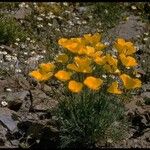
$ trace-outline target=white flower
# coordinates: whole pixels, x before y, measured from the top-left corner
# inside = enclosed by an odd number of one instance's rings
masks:
[[[26,3],[25,8],[29,8],[29,5],[27,4]]]
[[[143,33],[148,36],[150,34],[147,32]]]
[[[57,31],[60,31],[60,29],[58,28],[54,29]]]
[[[131,6],[132,9],[135,10],[137,9],[136,6]]]
[[[21,44],[21,48],[25,48],[27,46],[25,44]]]
[[[19,72],[18,73],[22,72],[21,69],[15,69],[15,72]]]
[[[19,44],[16,42],[17,43],[13,43],[18,46]]]
[[[47,23],[49,24],[47,25],[51,27],[53,25],[51,23]]]
[[[40,17],[37,17],[38,22],[39,21],[42,21],[44,19]]]
[[[46,50],[43,50],[42,53],[46,53]]]
[[[145,41],[146,41],[149,39],[147,38],[142,39]]]
[[[44,25],[40,24],[36,26],[39,28],[42,28],[43,26]]]
[[[35,40],[32,40],[29,42],[34,43],[35,43]]]
[[[35,51],[33,51],[32,50],[31,55],[34,55],[35,53]]]
[[[91,15],[87,17],[90,19],[92,19],[94,17]]]
[[[106,79],[108,77],[104,74],[101,76]]]
[[[12,59],[16,61],[17,60],[18,60],[16,56],[11,56]]]
[[[107,141],[108,143],[112,143],[114,141],[112,139],[108,139]]]
[[[28,55],[28,53],[26,52],[24,52],[24,55]]]
[[[14,68],[14,65],[12,64],[11,63],[10,68]]]
[[[1,104],[1,105],[5,107],[9,104],[5,101],[2,101]]]
[[[83,19],[82,24],[86,24],[88,22],[84,20]]]
[[[104,10],[106,14],[108,14],[108,10],[106,9]]]
[[[106,45],[110,45],[110,43],[108,42],[103,43]]]
[[[110,75],[111,78],[114,79],[115,79],[115,76],[114,75]]]
[[[81,25],[79,24],[82,24],[81,21],[80,22],[78,19],[77,24]]]
[[[112,51],[117,52],[117,49],[116,48],[112,48]]]
[[[19,4],[20,9],[21,8],[25,7],[25,3],[23,2]]]
[[[7,92],[11,92],[13,90],[9,88],[6,89]]]
[[[5,51],[2,52],[3,55],[7,55],[7,52]]]
[[[69,20],[68,23],[69,25],[73,26],[75,24],[73,22]]]
[[[71,12],[67,10],[64,12],[69,14]]]
[[[136,77],[139,78],[142,76],[140,74],[136,74]]]
[[[18,39],[17,37],[16,41],[20,41],[19,37]]]
[[[27,36],[26,40],[30,41],[30,38],[28,37]]]
[[[42,13],[42,14],[39,15],[43,17],[46,15]]]
[[[67,2],[63,2],[64,7],[65,6],[68,6],[68,3]]]
[[[112,58],[117,58],[117,56],[115,55],[111,55],[114,57]]]
[[[0,46],[1,49],[4,49],[4,47],[2,46]]]

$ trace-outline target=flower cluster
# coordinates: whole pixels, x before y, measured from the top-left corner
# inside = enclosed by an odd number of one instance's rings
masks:
[[[56,56],[54,63],[43,63],[39,65],[39,69],[30,73],[30,76],[34,77],[36,80],[41,81],[47,80],[53,77],[63,82],[67,82],[69,90],[75,93],[81,92],[86,87],[90,89],[95,91],[100,90],[105,85],[107,92],[115,94],[120,94],[127,90],[139,88],[141,87],[141,82],[139,79],[132,77],[134,76],[135,68],[138,64],[134,56],[136,49],[132,42],[128,42],[120,38],[115,41],[113,47],[116,51],[116,55],[113,54],[106,49],[110,49],[109,47],[101,42],[101,36],[98,32],[94,34],[86,34],[82,37],[76,38],[69,38],[71,39],[63,38],[59,39],[58,44],[64,48],[64,52]],[[126,68],[131,70],[131,75],[125,74]],[[106,78],[104,80],[103,77],[105,74]],[[110,77],[113,76],[113,79]]]

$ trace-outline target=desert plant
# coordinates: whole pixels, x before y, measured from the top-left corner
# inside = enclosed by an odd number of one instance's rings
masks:
[[[66,99],[60,102],[59,107],[56,112],[58,118],[60,122],[60,130],[61,136],[60,134],[61,142],[61,148],[76,148],[80,147],[87,148],[93,148],[95,147],[95,143],[100,141],[100,142],[104,144],[107,143],[107,139],[112,139],[114,143],[114,141],[119,140],[124,136],[121,135],[124,135],[127,128],[126,124],[125,123],[124,112],[124,108],[122,104],[115,98],[108,95],[105,95],[101,93],[94,93],[94,94],[90,91],[85,91],[83,95],[83,93],[79,95],[66,97]],[[113,126],[113,125],[116,121],[117,122],[123,126],[120,130],[117,126]]]
[[[1,22],[0,20],[0,44],[12,43],[16,41],[17,37],[18,38],[23,41],[27,37],[27,33],[26,33],[15,19],[10,17],[6,17],[5,15],[1,15],[0,18]]]
[[[123,114],[124,110],[121,102],[123,98],[123,95],[127,96],[132,91],[137,89],[141,87],[141,81],[137,78],[133,77],[139,75],[136,71],[136,67],[138,66],[138,63],[134,56],[136,49],[132,42],[126,41],[124,39],[118,38],[113,44],[113,49],[109,46],[106,45],[101,42],[101,36],[98,32],[93,35],[91,34],[85,34],[83,37],[66,39],[68,38],[62,38],[57,42],[66,50],[62,53],[58,54],[53,62],[49,63],[44,63],[40,64],[38,69],[29,73],[30,76],[34,77],[37,81],[43,82],[53,78],[57,79],[64,84],[65,97],[60,103],[56,113],[60,123],[60,129],[61,147],[77,147],[81,146],[86,147],[90,147],[94,145],[99,140],[103,141],[107,141],[108,137],[114,138],[113,140],[120,138],[120,134],[121,130],[126,128],[119,128],[115,125],[115,121],[121,124],[124,119]]]

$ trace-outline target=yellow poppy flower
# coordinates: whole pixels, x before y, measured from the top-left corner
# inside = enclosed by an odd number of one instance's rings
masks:
[[[105,56],[98,56],[94,58],[94,60],[97,64],[102,65],[106,64],[105,63]]]
[[[113,82],[107,90],[107,92],[114,94],[121,94],[122,92],[122,91],[118,89],[118,82],[116,81],[114,82]]]
[[[65,81],[70,80],[71,73],[63,70],[58,71],[55,75],[55,77],[62,81]]]
[[[74,80],[71,80],[68,85],[69,90],[73,92],[78,93],[82,90],[83,86],[83,84]]]
[[[69,59],[67,55],[65,54],[61,54],[56,57],[56,61],[62,63],[66,63],[68,60]]]
[[[95,53],[95,49],[94,48],[90,46],[86,46],[85,53],[86,55],[90,56],[90,55]]]
[[[111,73],[115,73],[118,68],[117,69],[118,60],[114,58],[109,54],[106,54],[106,56],[104,56],[103,61],[103,67],[106,71]]]
[[[122,53],[126,55],[131,55],[136,52],[136,50],[133,44],[134,43],[128,42],[127,42],[123,39],[119,39],[121,38],[117,39],[117,41],[114,46],[115,46],[115,47],[121,55]]]
[[[39,70],[35,70],[37,71],[33,71],[29,73],[29,77],[30,76],[34,78],[39,81],[45,81],[49,79],[53,74],[52,72],[42,74],[42,72],[41,74]]]
[[[95,35],[90,34],[86,34],[85,33],[84,38],[87,43],[93,44],[91,45],[96,45],[101,39],[101,35],[98,33],[93,34]]]
[[[93,90],[99,90],[101,85],[102,85],[103,82],[104,81],[99,78],[97,78],[90,76],[88,77],[84,80],[84,84],[89,88]]]
[[[134,67],[138,65],[136,61],[133,57],[129,56],[125,56],[124,54],[120,54],[119,56],[121,61],[124,66],[129,67]]]
[[[99,42],[95,45],[95,49],[100,51],[107,47],[107,46]]]
[[[67,67],[68,69],[73,70],[77,72],[87,73],[91,73],[92,71],[92,69],[90,65],[91,62],[89,58],[85,57],[81,58],[83,57],[75,57],[74,59],[74,63],[72,64],[68,64]]]
[[[103,53],[102,51],[96,51],[96,52],[90,55],[90,57],[94,58],[101,57]]]
[[[120,75],[121,80],[122,80],[124,85],[126,89],[131,89],[140,88],[141,86],[141,81],[139,79],[135,78],[135,79],[130,77],[130,76],[126,74],[121,74],[123,75]]]
[[[39,69],[41,73],[47,73],[53,71],[55,67],[55,65],[51,63],[42,63],[39,65]]]
[[[64,47],[71,51],[71,52],[76,53],[77,51],[77,49],[78,43],[74,42],[71,42],[71,41],[64,46]]]
[[[69,40],[66,38],[62,38],[58,40],[58,44],[62,46],[64,46],[64,44]]]
[[[113,57],[109,54],[106,54],[105,60],[106,59],[105,61],[110,65],[113,66],[117,66],[118,60]]]

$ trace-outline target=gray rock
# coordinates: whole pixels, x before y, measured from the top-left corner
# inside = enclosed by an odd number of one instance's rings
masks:
[[[31,91],[33,98],[33,109],[38,110],[44,111],[49,110],[57,106],[58,102],[58,101],[52,99],[43,92],[44,91],[38,90],[33,90]]]
[[[19,110],[19,109],[21,106],[26,97],[29,93],[28,91],[21,91],[23,92],[19,92],[11,93],[13,92],[9,93],[5,93],[1,94],[0,98],[0,102],[1,101],[5,100],[8,104],[8,108],[12,109],[13,110],[17,110],[15,111]]]
[[[30,89],[30,85],[26,78],[22,75],[21,74],[17,76],[17,80],[20,86],[25,90],[29,90]]]
[[[108,31],[108,34],[111,35],[118,37],[123,38],[127,40],[131,40],[133,39],[135,40],[139,37],[136,37],[142,35],[145,29],[145,24],[140,21],[139,22],[139,17],[135,16],[131,15],[133,16],[129,16],[129,19],[125,22],[121,22],[120,24],[113,28]]]
[[[142,87],[143,90],[145,91],[150,92],[150,84],[143,84]]]
[[[14,17],[17,19],[25,19],[26,16],[30,14],[31,14],[31,10],[29,9],[23,8],[21,8],[16,12]]]
[[[140,95],[145,98],[150,98],[150,92],[145,92]]]
[[[3,47],[4,47],[7,52],[13,54],[16,50],[14,48],[4,45],[0,45]]]
[[[12,117],[13,114],[15,114],[15,112],[10,110],[7,108],[1,108],[0,111],[0,122],[2,125],[2,126],[6,127],[9,131],[13,133],[14,132],[16,132],[18,128],[17,125],[17,121],[15,121]]]
[[[5,136],[7,133],[7,129],[5,128],[0,124],[0,146],[4,146],[6,140],[7,140]]]

